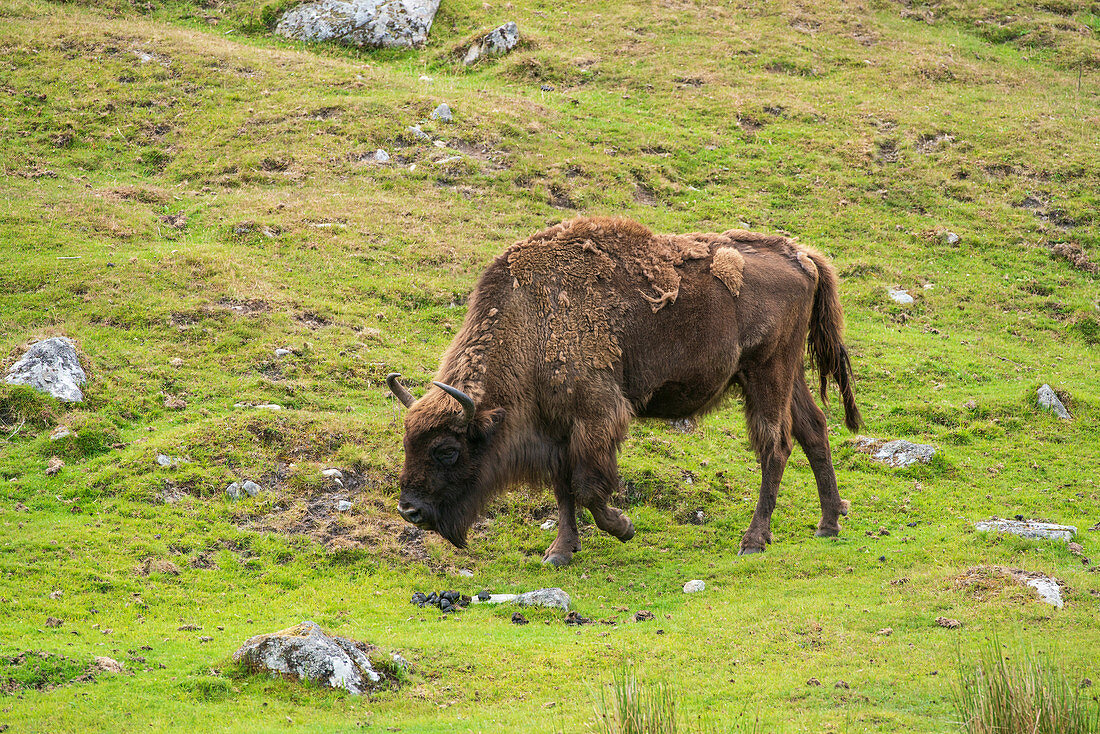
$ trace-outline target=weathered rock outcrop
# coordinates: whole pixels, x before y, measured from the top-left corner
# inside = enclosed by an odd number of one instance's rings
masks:
[[[464,65],[470,65],[485,57],[502,55],[513,49],[519,41],[519,32],[517,24],[513,21],[509,21],[480,38],[471,45],[463,60]]]
[[[427,39],[440,0],[315,0],[295,7],[283,15],[275,29],[277,34],[296,40],[318,42],[332,41],[349,45],[391,48],[400,48],[423,45]]]
[[[74,343],[66,337],[54,337],[37,342],[10,369],[4,381],[9,384],[27,385],[41,392],[49,394],[61,401],[72,402],[80,402],[84,399],[81,388],[87,381],[87,377],[80,364]]]
[[[364,643],[340,637],[330,637],[313,621],[304,621],[298,625],[278,632],[251,637],[233,654],[233,658],[255,672],[263,672],[306,680],[333,688],[340,688],[357,695],[376,687],[384,680],[372,666],[367,654],[370,648]]]

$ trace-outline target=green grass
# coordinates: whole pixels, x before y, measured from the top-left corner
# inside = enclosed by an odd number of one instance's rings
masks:
[[[958,655],[994,633],[1023,646],[1058,639],[1066,666],[1099,681],[1100,577],[1063,546],[975,535],[973,521],[1020,514],[1077,525],[1085,557],[1100,559],[1100,486],[1098,277],[1053,252],[1064,243],[1100,263],[1096,7],[1050,3],[574,3],[444,1],[425,50],[376,52],[289,44],[268,34],[274,3],[63,3],[17,0],[0,9],[0,355],[9,366],[32,339],[64,334],[78,343],[89,376],[84,404],[72,406],[0,386],[0,656],[36,650],[82,662],[104,654],[124,663],[129,674],[0,695],[0,724],[22,731],[580,731],[594,723],[590,696],[632,660],[639,681],[674,685],[682,720],[729,731],[758,710],[765,731],[946,731],[956,729],[951,677]],[[782,483],[772,545],[762,557],[736,558],[760,480],[736,400],[686,435],[660,423],[635,423],[621,455],[625,506],[639,533],[624,545],[581,519],[582,553],[563,571],[541,566],[555,504],[546,490],[522,487],[496,501],[465,552],[405,535],[395,511],[403,418],[383,379],[396,370],[419,395],[465,315],[465,299],[482,269],[504,247],[554,221],[580,214],[628,214],[658,231],[721,230],[738,226],[791,234],[829,254],[840,272],[857,396],[870,435],[936,444],[934,463],[899,471],[876,465],[835,428],[831,443],[842,494],[854,505],[839,539],[815,540],[817,496],[807,460],[796,450]],[[239,674],[229,656],[248,637],[306,620],[403,655],[414,664],[407,684],[365,699]],[[617,623],[567,627],[558,613],[532,612],[528,626],[511,625],[511,610],[477,607],[441,619],[407,603],[414,589],[519,591],[560,585],[584,616]],[[1045,572],[1063,581],[1066,607],[1054,611],[1021,587],[958,584],[969,569],[995,565]],[[452,53],[472,33],[515,18],[528,42],[508,56],[464,70]],[[1044,382],[1068,395],[1071,423],[1039,410],[1034,392]],[[224,486],[250,478],[268,488],[259,497],[229,503]],[[427,119],[443,100],[456,112],[451,126]],[[319,473],[334,465],[351,477],[342,491]],[[901,308],[886,293],[906,287],[917,302]],[[76,432],[64,444],[48,439],[57,424]],[[416,124],[445,147],[418,140],[405,129]],[[330,510],[337,493],[355,502],[346,514]],[[684,581],[705,579],[703,594],[683,595]],[[365,160],[379,147],[393,158],[387,167]],[[67,463],[56,477],[44,474],[52,455]],[[832,426],[842,424],[836,399],[826,407]],[[961,620],[958,630],[936,626],[939,615]],[[239,406],[279,403],[279,413]]]

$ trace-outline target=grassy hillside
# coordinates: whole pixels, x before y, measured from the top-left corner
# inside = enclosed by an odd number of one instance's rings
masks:
[[[0,10],[0,351],[6,369],[33,339],[61,334],[76,340],[90,378],[85,404],[72,407],[0,387],[0,725],[15,731],[585,731],[596,691],[626,664],[644,681],[671,681],[692,728],[726,732],[762,720],[764,731],[949,731],[954,727],[950,696],[956,666],[995,632],[1004,641],[1059,653],[1080,676],[1100,680],[1100,574],[1062,546],[979,536],[973,521],[1019,514],[1077,525],[1085,556],[1100,559],[1100,393],[1100,150],[1100,5],[1088,2],[704,2],[576,3],[444,1],[425,50],[376,52],[289,44],[268,31],[280,4],[7,1]],[[940,452],[930,466],[888,470],[855,449],[834,400],[828,405],[840,491],[854,506],[839,539],[814,540],[818,501],[808,463],[797,449],[782,483],[773,544],[763,556],[735,557],[760,478],[735,401],[686,435],[662,423],[635,423],[621,457],[624,505],[639,533],[624,545],[583,522],[581,553],[562,571],[540,565],[555,504],[546,491],[527,487],[500,498],[463,552],[411,532],[395,513],[402,413],[382,378],[398,370],[419,395],[460,323],[477,274],[502,247],[553,222],[581,214],[626,214],[661,232],[750,228],[791,234],[831,256],[840,271],[858,399],[871,436],[934,443]],[[245,638],[305,620],[403,654],[415,667],[405,686],[366,699],[242,676],[228,657]],[[584,616],[618,623],[567,628],[559,613],[531,612],[527,627],[510,624],[511,610],[476,608],[445,618],[408,605],[413,590],[515,591],[560,585]],[[508,19],[518,22],[525,43],[505,58],[462,69],[463,41]],[[1052,574],[1065,584],[1066,607],[1057,611],[987,569],[997,565]],[[99,654],[121,660],[129,672],[61,686]],[[1038,409],[1034,391],[1045,382],[1066,394],[1072,423]],[[223,488],[245,478],[265,485],[259,497],[230,503]],[[451,125],[428,119],[442,101],[455,111]],[[50,442],[54,425],[75,429],[77,440]],[[344,489],[319,474],[329,466],[345,470]],[[900,307],[887,292],[905,287],[917,302]],[[685,596],[683,582],[699,578],[707,590]],[[45,475],[53,455],[66,467]]]

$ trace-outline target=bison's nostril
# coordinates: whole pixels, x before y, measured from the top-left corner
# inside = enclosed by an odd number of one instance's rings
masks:
[[[399,505],[399,514],[410,523],[416,524],[422,521],[423,517],[419,509],[412,507],[404,507]]]

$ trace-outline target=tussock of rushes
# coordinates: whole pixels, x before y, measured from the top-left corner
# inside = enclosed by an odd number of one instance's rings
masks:
[[[1095,734],[1100,731],[1100,705],[1081,696],[1079,690],[1049,656],[1022,651],[1014,662],[1001,655],[999,642],[995,638],[981,652],[976,667],[960,662],[959,683],[953,692],[955,709],[963,730],[971,734]]]
[[[679,731],[676,718],[676,702],[674,692],[664,683],[640,684],[632,672],[622,670],[614,675],[612,683],[600,691],[599,696],[594,705],[596,717],[595,729],[602,734],[674,734]]]

